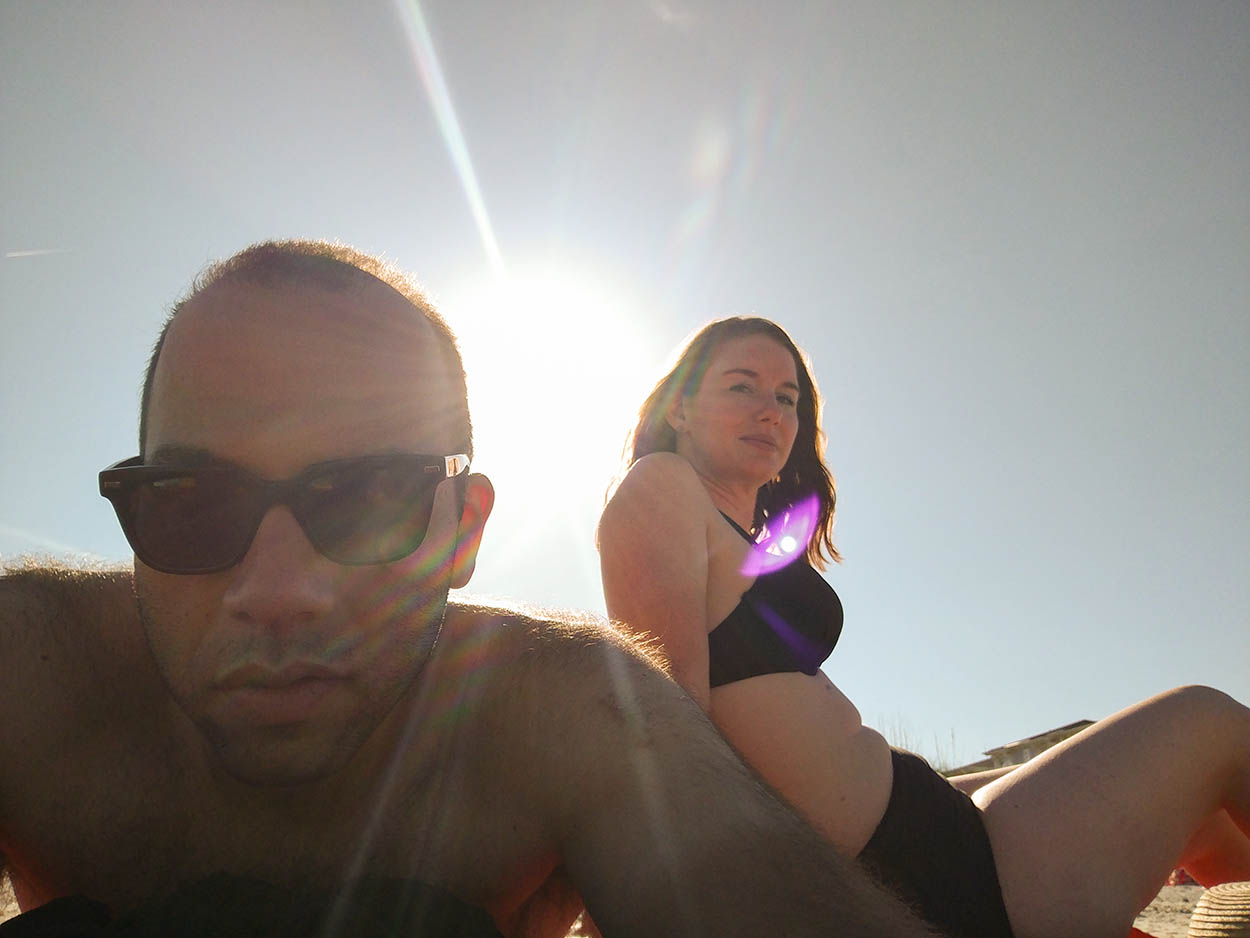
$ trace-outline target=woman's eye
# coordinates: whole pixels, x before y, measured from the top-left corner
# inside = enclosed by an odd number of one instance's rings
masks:
[[[752,389],[750,385],[745,383],[738,383],[730,387],[730,391],[750,393]]]
[[[784,406],[791,407],[796,406],[796,401],[793,396],[786,394],[778,394],[776,400]]]

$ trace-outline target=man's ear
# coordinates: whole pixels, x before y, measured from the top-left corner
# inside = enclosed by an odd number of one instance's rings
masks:
[[[473,573],[485,525],[493,507],[495,495],[492,483],[485,475],[478,473],[468,475],[464,505],[457,532],[457,544],[453,560],[450,585],[453,589],[466,586]]]

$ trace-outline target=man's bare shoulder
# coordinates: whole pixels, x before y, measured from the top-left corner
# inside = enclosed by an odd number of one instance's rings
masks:
[[[0,562],[0,648],[7,656],[20,655],[24,650],[38,653],[42,661],[63,665],[99,650],[115,653],[138,650],[139,622],[132,584],[133,574],[128,566],[47,558],[26,557]],[[11,666],[11,657],[5,664],[6,672]]]
[[[95,598],[112,595],[121,590],[132,592],[130,585],[133,579],[133,571],[129,564],[113,563],[88,559],[35,556],[0,557],[0,593],[7,601],[38,602],[64,606],[72,604],[81,598]]]
[[[153,745],[152,727],[166,697],[143,638],[129,568],[40,558],[15,560],[4,559],[0,568],[0,833],[14,849],[23,848],[67,838],[89,845],[56,858],[62,864],[81,854],[101,858],[100,869],[112,869],[120,852],[111,832],[118,818],[135,816],[126,792],[141,793],[142,802],[153,802],[152,792],[169,789],[152,781],[166,773],[163,757],[155,762],[148,757],[163,748]],[[60,867],[48,882],[66,871]]]
[[[159,688],[140,625],[130,569],[114,566],[43,559],[26,559],[5,563],[0,578],[0,724],[0,742],[11,745],[48,747],[65,738],[85,732],[96,718],[120,718],[118,705]],[[151,702],[136,702],[140,709]]]

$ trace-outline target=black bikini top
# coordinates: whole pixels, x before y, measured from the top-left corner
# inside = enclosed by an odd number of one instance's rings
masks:
[[[796,672],[814,675],[836,646],[843,627],[843,608],[835,591],[802,556],[789,563],[759,575],[729,615],[708,634],[710,687],[716,687],[762,674]],[[742,537],[754,545],[754,539],[731,519],[724,516]]]

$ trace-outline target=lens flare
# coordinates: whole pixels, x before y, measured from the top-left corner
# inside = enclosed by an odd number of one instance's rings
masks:
[[[502,272],[504,268],[502,257],[476,176],[467,146],[449,90],[418,0],[398,1],[396,8],[407,34],[425,93],[437,120],[443,139],[466,196],[488,260],[495,271]]]
[[[740,571],[745,576],[756,577],[781,568],[804,556],[807,547],[814,535],[820,506],[815,494],[796,503],[781,514],[780,519],[775,525],[770,517],[763,537],[749,550]]]

